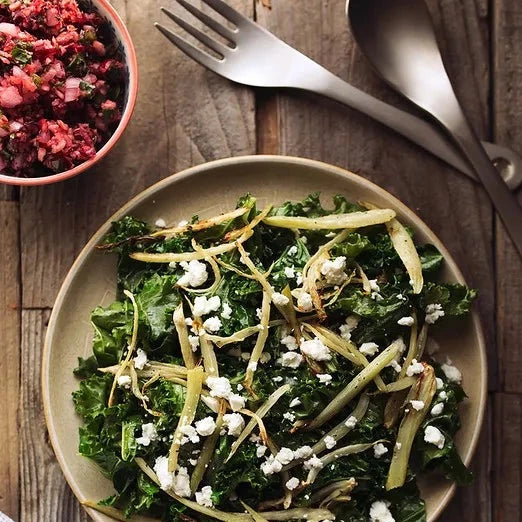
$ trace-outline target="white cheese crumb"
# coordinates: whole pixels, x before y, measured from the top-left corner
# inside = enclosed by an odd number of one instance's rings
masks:
[[[223,423],[224,427],[228,429],[228,434],[235,437],[239,437],[245,426],[245,422],[242,416],[238,413],[233,413],[231,414],[225,414],[223,417]]]
[[[373,448],[375,458],[379,458],[388,452],[388,448],[381,443],[377,443]]]
[[[294,408],[300,405],[301,405],[301,403],[300,399],[296,397],[290,402],[289,406],[292,408]]]
[[[450,382],[460,384],[462,381],[462,375],[459,369],[452,365],[451,359],[450,361],[448,358],[446,363],[441,365],[441,368],[444,373],[446,377]]]
[[[295,270],[294,266],[290,267],[285,267],[284,269],[284,273],[287,278],[291,279],[295,278]]]
[[[327,260],[322,264],[321,269],[321,273],[329,284],[336,285],[342,284],[347,278],[347,276],[344,270],[346,266],[346,257],[340,256],[331,261],[332,260]]]
[[[217,397],[228,398],[232,392],[230,381],[224,377],[207,377],[206,384],[210,391],[210,395],[213,397]]]
[[[293,245],[295,246],[290,247],[287,253],[288,253],[289,256],[293,256],[297,254],[298,250],[297,246]]]
[[[304,312],[308,312],[312,310],[313,308],[313,301],[311,296],[308,292],[304,292],[304,291],[299,293],[297,300],[297,305],[300,310]]]
[[[438,395],[439,398],[443,401],[447,400],[447,392],[443,390],[444,391],[441,391]]]
[[[319,381],[327,386],[331,383],[332,379],[332,376],[329,374],[316,374],[316,376],[319,380]]]
[[[308,458],[312,453],[312,448],[306,445],[301,447],[294,451],[294,455],[295,459],[301,459]]]
[[[417,359],[413,359],[412,362],[406,371],[406,375],[410,377],[418,374],[422,374],[424,371],[424,365],[416,360]]]
[[[185,273],[177,282],[178,286],[193,287],[195,288],[200,286],[206,282],[208,278],[207,265],[197,260],[192,260],[189,262],[182,262],[181,265],[184,269]]]
[[[272,380],[277,383],[281,382],[283,381],[283,377],[281,376],[277,376],[272,379]]]
[[[139,348],[138,347],[136,358],[135,356],[133,360],[134,362],[134,367],[139,370],[142,370],[149,360],[145,351]]]
[[[376,279],[372,280],[369,280],[369,282],[371,293],[371,298],[377,301],[379,301],[383,299],[383,298],[380,293],[380,287],[377,283]]]
[[[213,417],[208,416],[200,420],[195,423],[195,427],[198,434],[202,436],[209,436],[213,434],[216,428],[216,425]]]
[[[289,350],[294,351],[292,350],[297,350],[298,346],[297,341],[295,337],[291,335],[287,335],[281,339],[281,344],[283,344]]]
[[[283,415],[283,419],[284,418],[290,422],[294,422],[295,418],[295,415],[293,413],[289,412],[285,412]]]
[[[341,325],[339,329],[341,337],[347,341],[351,340],[351,333],[357,328],[359,321],[359,316],[351,315],[345,318],[345,324]]]
[[[436,378],[436,384],[437,390],[439,390],[443,388],[444,386],[443,380],[441,378],[437,377]]]
[[[398,324],[402,326],[411,326],[413,325],[415,321],[413,317],[409,316],[405,316],[407,317],[403,317],[397,321]]]
[[[202,317],[211,313],[218,310],[221,305],[221,300],[219,296],[213,296],[209,298],[205,296],[199,296],[195,298],[194,304],[194,308],[193,312],[196,317]]]
[[[359,348],[359,350],[362,354],[370,356],[374,356],[379,350],[379,346],[376,343],[372,342],[366,342],[368,343],[363,343]]]
[[[256,315],[259,320],[263,319],[262,318],[262,309],[260,308],[256,308]]]
[[[390,503],[387,501],[376,501],[371,504],[370,510],[370,514],[369,512],[371,522],[396,522],[392,515],[389,509]]]
[[[442,304],[428,304],[425,310],[426,314],[425,316],[425,320],[427,324],[434,324],[437,320],[445,315],[445,313],[442,309]]]
[[[125,388],[130,388],[131,384],[131,377],[126,375],[122,375],[118,377],[117,382],[118,386]]]
[[[141,426],[142,432],[142,436],[136,438],[136,442],[141,445],[145,446],[149,446],[151,442],[152,442],[158,439],[158,434],[155,425],[152,423],[146,423]]]
[[[314,339],[308,340],[302,340],[300,345],[300,349],[303,354],[308,357],[317,361],[330,360],[331,358],[330,350],[323,344],[319,338],[315,337]]]
[[[436,446],[440,449],[444,448],[445,441],[445,437],[437,427],[431,426],[426,426],[424,434],[424,441],[432,444]]]
[[[291,491],[295,490],[299,485],[300,483],[299,479],[295,477],[292,477],[287,481],[285,485],[288,490]]]
[[[259,361],[261,364],[265,364],[269,362],[272,358],[271,354],[267,352],[263,352],[260,357]]]
[[[444,403],[441,402],[432,407],[431,412],[430,412],[432,416],[437,416],[441,414],[443,412],[444,408]]]
[[[222,318],[227,320],[231,318],[232,310],[232,309],[229,304],[225,302],[223,305],[221,315]]]
[[[188,220],[180,220],[177,225],[177,227],[184,227],[188,225],[189,224]]]
[[[327,449],[332,449],[336,446],[337,442],[336,441],[333,437],[328,435],[324,438],[324,442]]]
[[[180,467],[176,474],[168,471],[168,457],[163,456],[157,458],[154,465],[154,470],[160,483],[161,488],[166,491],[172,491],[176,494],[183,497],[191,497],[190,480],[186,467]]]
[[[200,437],[198,435],[196,430],[193,426],[189,425],[186,425],[181,427],[180,431],[185,435],[188,440],[194,444],[196,444],[200,441]],[[182,443],[183,445],[183,440]]]
[[[228,401],[233,411],[238,411],[244,408],[245,406],[246,400],[241,395],[237,394],[231,393],[228,398]]]
[[[312,457],[304,462],[303,465],[306,470],[316,469],[320,469],[324,466],[323,465],[322,461],[315,455],[312,456]]]
[[[282,447],[276,455],[275,457],[281,464],[285,465],[290,463],[294,458],[294,453],[291,449],[284,447]]]
[[[351,429],[353,429],[356,425],[358,421],[356,417],[355,416],[351,416],[344,422],[345,426]]]
[[[284,352],[281,357],[280,360],[281,365],[286,367],[295,368],[299,367],[303,360],[303,356],[296,352]]]
[[[198,461],[197,459],[196,459],[189,459],[189,461],[187,461],[191,464],[189,465],[196,466]]]
[[[247,366],[247,370],[250,371],[255,372],[257,369],[258,363],[253,361],[251,361]]]
[[[155,226],[159,228],[164,228],[168,225],[166,225],[166,221],[162,218],[158,218],[155,222]]]
[[[189,335],[188,338],[191,348],[193,352],[196,352],[200,345],[200,343],[199,336],[195,335]]]
[[[402,369],[401,365],[400,365],[396,359],[392,360],[387,366],[391,367],[397,372],[395,373],[400,373]]]
[[[289,298],[282,294],[278,292],[274,292],[272,296],[272,300],[275,305],[278,306],[286,306],[289,302]]]
[[[282,464],[276,459],[271,455],[270,456],[261,466],[261,469],[264,474],[268,476],[280,472],[282,468]]]
[[[259,458],[263,457],[265,454],[267,450],[267,447],[263,445],[259,445],[256,449],[256,456]]]
[[[213,508],[213,502],[211,497],[212,493],[212,489],[211,486],[204,486],[201,490],[201,491],[195,493],[196,502],[200,505],[211,508],[212,506]]]
[[[410,400],[411,405],[414,410],[419,411],[423,409],[425,405],[424,401],[416,400]]]
[[[207,331],[213,333],[219,331],[222,325],[221,321],[216,315],[205,320],[203,324],[203,328]]]

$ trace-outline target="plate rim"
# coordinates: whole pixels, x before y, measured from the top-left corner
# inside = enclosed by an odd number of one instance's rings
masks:
[[[75,259],[58,291],[49,320],[44,342],[41,361],[41,388],[44,417],[51,444],[62,473],[75,496],[81,502],[83,500],[61,450],[54,424],[51,420],[49,389],[49,363],[52,340],[54,336],[58,315],[65,296],[75,277],[88,255],[110,227],[111,222],[117,220],[142,201],[148,198],[173,182],[211,170],[236,164],[266,163],[300,165],[353,178],[380,195],[391,199],[396,208],[408,219],[438,240],[445,260],[460,281],[465,283],[465,279],[456,262],[441,240],[417,214],[390,192],[366,178],[347,169],[320,161],[302,157],[275,155],[247,155],[218,159],[193,166],[171,174],[135,195],[108,218],[92,235]],[[488,370],[485,339],[481,322],[476,311],[472,311],[471,318],[478,342],[478,354],[484,371],[481,376],[481,381],[478,411],[467,453],[463,457],[464,464],[468,465],[476,452],[484,421],[487,397]],[[446,493],[431,515],[427,522],[435,522],[449,503],[456,491],[456,486],[453,482],[448,488]],[[81,504],[94,521],[106,520],[97,511]]]

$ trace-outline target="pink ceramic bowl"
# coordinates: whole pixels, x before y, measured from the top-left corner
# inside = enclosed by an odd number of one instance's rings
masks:
[[[128,70],[124,104],[121,121],[110,138],[96,154],[93,158],[69,170],[48,176],[25,178],[0,174],[0,183],[23,186],[33,186],[51,184],[71,178],[85,171],[90,168],[107,154],[121,137],[131,118],[136,102],[138,86],[138,70],[136,54],[129,32],[118,14],[107,0],[83,0],[87,4],[93,7],[100,15],[110,23],[114,32],[114,36],[121,46],[124,61]]]

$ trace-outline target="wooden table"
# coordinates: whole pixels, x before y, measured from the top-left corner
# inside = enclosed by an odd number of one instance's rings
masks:
[[[0,186],[0,290],[2,355],[0,359],[0,509],[21,522],[74,522],[87,519],[65,482],[48,441],[42,411],[40,389],[40,359],[46,324],[59,286],[77,253],[92,233],[129,198],[173,172],[206,161],[229,156],[262,153],[303,156],[346,167],[380,184],[416,211],[440,237],[456,259],[471,285],[480,289],[478,307],[492,354],[496,346],[498,365],[492,365],[487,420],[473,466],[477,478],[470,488],[460,489],[441,521],[512,522],[522,521],[521,443],[522,435],[522,266],[482,188],[416,147],[358,113],[328,101],[292,92],[258,91],[234,85],[201,68],[169,45],[150,25],[159,16],[157,0],[113,0],[128,26],[137,48],[141,78],[140,93],[134,119],[117,149],[95,170],[59,185],[19,190]],[[518,0],[434,0],[430,2],[456,89],[477,131],[483,136],[522,151],[522,2]],[[346,80],[384,100],[403,105],[375,76],[355,46],[346,26],[343,0],[233,0],[232,4]]]

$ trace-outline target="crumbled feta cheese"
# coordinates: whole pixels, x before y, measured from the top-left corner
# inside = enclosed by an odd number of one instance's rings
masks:
[[[259,361],[261,364],[265,364],[269,362],[270,361],[272,357],[270,353],[266,352],[263,352],[260,357]]]
[[[375,458],[379,458],[388,452],[388,448],[381,443],[377,443],[373,448]]]
[[[259,320],[263,319],[262,318],[262,309],[260,308],[256,308],[256,315]]]
[[[213,492],[211,486],[204,486],[200,491],[195,493],[196,502],[200,505],[211,508],[213,506],[213,502],[211,497]]]
[[[294,422],[295,418],[295,416],[293,413],[289,412],[285,412],[282,417],[290,422]]]
[[[379,301],[383,299],[381,295],[380,294],[380,287],[378,284],[376,279],[372,280],[369,280],[369,282],[371,293],[371,298],[377,301]]]
[[[166,491],[174,491],[174,493],[182,497],[191,497],[190,480],[186,467],[180,467],[176,474],[168,471],[168,457],[161,456],[157,458],[155,462],[154,469],[160,483],[161,488]]]
[[[271,455],[270,456],[261,466],[261,469],[264,474],[268,476],[280,472],[282,468],[282,464],[276,459]]]
[[[389,509],[390,503],[387,501],[376,501],[371,504],[370,510],[370,514],[369,512],[371,522],[396,522],[392,515]]]
[[[210,391],[210,395],[213,397],[217,397],[228,398],[232,392],[232,388],[230,382],[227,378],[223,377],[207,377],[206,384]]]
[[[205,320],[203,324],[203,328],[208,332],[212,332],[211,333],[219,331],[222,325],[221,321],[216,315]]]
[[[427,324],[434,324],[440,317],[444,317],[445,313],[442,309],[442,304],[428,304],[425,310],[426,314],[425,316],[425,320]]]
[[[312,448],[306,445],[299,448],[294,451],[294,455],[295,459],[301,459],[308,458],[312,453]]]
[[[443,401],[447,400],[447,392],[445,391],[441,391],[438,395],[439,399]]]
[[[315,455],[313,455],[310,459],[306,460],[303,464],[305,469],[307,470],[316,469],[320,469],[324,466],[323,465],[322,461]]]
[[[216,424],[213,417],[208,416],[195,422],[195,427],[198,434],[202,436],[209,436],[213,434],[216,428]]]
[[[329,284],[336,285],[342,284],[347,278],[347,276],[344,270],[346,266],[346,257],[340,256],[332,260],[325,260],[321,267],[321,273]]]
[[[222,307],[221,317],[224,319],[228,319],[227,320],[231,318],[232,310],[232,309],[229,304],[225,302]]]
[[[249,438],[249,442],[250,441],[257,444],[261,440],[260,436],[255,433],[252,433]]]
[[[285,276],[290,279],[296,278],[295,277],[295,270],[294,266],[290,266],[292,267],[285,267],[284,270]]]
[[[359,350],[362,354],[370,356],[374,356],[379,351],[379,347],[376,343],[372,342],[367,342],[362,344],[359,348]]]
[[[436,377],[436,385],[438,391],[444,387],[444,383],[442,379],[438,377]]]
[[[155,226],[159,228],[164,228],[168,225],[166,225],[166,221],[162,218],[158,218],[155,222]]]
[[[228,401],[233,411],[238,411],[244,408],[245,406],[246,400],[241,395],[237,394],[231,393],[228,398]]]
[[[303,282],[303,279],[302,272],[296,272],[296,282],[297,286],[301,286]]]
[[[274,292],[272,296],[272,300],[275,305],[278,306],[286,306],[289,302],[289,298],[282,294],[278,292]]]
[[[190,465],[195,466],[197,465],[198,460],[196,459],[189,459],[189,461]]]
[[[205,296],[199,296],[195,298],[194,304],[194,308],[193,312],[196,317],[202,317],[216,311],[220,308],[221,304],[221,300],[219,296],[213,296],[209,298]]]
[[[297,300],[297,305],[301,312],[308,312],[312,310],[313,308],[313,301],[311,295],[307,292],[303,292],[305,291],[299,293]]]
[[[303,360],[303,356],[296,352],[284,352],[281,357],[280,360],[281,365],[286,367],[295,368],[299,367]]]
[[[193,287],[195,288],[200,286],[206,282],[208,278],[207,265],[197,260],[192,260],[189,262],[182,262],[181,265],[185,271],[185,273],[177,282],[178,286]]]
[[[295,490],[299,485],[300,484],[300,480],[294,476],[287,481],[285,485],[288,490],[291,491]]]
[[[247,370],[250,371],[255,372],[257,369],[258,363],[253,361],[251,361],[247,366]]]
[[[130,388],[131,384],[131,377],[127,375],[122,375],[118,377],[117,382],[118,386],[125,388]]]
[[[172,262],[174,261],[168,263],[168,267],[172,269],[176,269],[177,268],[177,264],[179,263],[175,262]]]
[[[430,412],[432,416],[437,416],[441,414],[443,412],[444,408],[444,403],[441,402],[435,405],[434,405]]]
[[[412,362],[406,371],[406,375],[410,377],[418,374],[422,374],[424,371],[424,365],[420,362],[413,358]]]
[[[263,457],[265,454],[267,450],[267,447],[263,445],[259,445],[256,449],[256,456],[259,458]]]
[[[295,246],[290,247],[288,251],[288,255],[291,256],[293,256],[297,254],[298,250],[297,246],[293,245]]]
[[[277,383],[281,382],[283,381],[283,377],[281,376],[277,376],[272,379],[272,380]]]
[[[324,442],[327,449],[332,449],[336,446],[337,442],[336,441],[332,436],[328,435],[324,438]]]
[[[245,426],[245,422],[242,416],[238,413],[233,413],[231,414],[225,414],[223,417],[223,423],[224,427],[228,429],[228,434],[235,437],[239,437]]]
[[[426,426],[424,433],[424,441],[432,444],[436,446],[440,449],[444,448],[445,441],[445,437],[437,427],[433,426]]]
[[[180,220],[177,225],[177,227],[184,227],[188,225],[189,224],[188,220]]]
[[[294,458],[294,453],[291,449],[284,447],[279,450],[280,451],[276,454],[275,458],[284,465],[289,464]]]
[[[347,341],[351,340],[351,333],[357,328],[359,321],[359,316],[351,315],[345,318],[345,324],[341,325],[339,329],[341,337]]]
[[[251,354],[248,352],[242,352],[240,355],[241,358],[245,361],[249,361],[251,357]]]
[[[400,354],[403,354],[406,350],[407,348],[402,336],[399,336],[394,342],[397,346]]]
[[[292,408],[294,408],[300,405],[301,405],[301,403],[300,399],[296,397],[290,402],[289,406]]]
[[[402,369],[401,365],[400,365],[396,359],[393,359],[387,366],[391,367],[397,372],[395,373],[400,373]]]
[[[200,437],[198,435],[196,430],[193,426],[189,425],[186,425],[181,427],[180,431],[185,435],[188,440],[194,444],[198,443],[200,441]]]
[[[149,446],[151,442],[152,442],[158,439],[158,434],[155,425],[152,423],[146,423],[141,426],[142,432],[142,436],[136,438],[136,442],[141,445],[145,446]]]
[[[294,351],[292,350],[297,350],[298,346],[297,341],[295,337],[291,335],[287,335],[281,339],[281,344],[283,344],[289,350]]]
[[[411,326],[413,325],[415,321],[413,317],[409,316],[405,316],[398,320],[397,323],[402,326]]]
[[[397,299],[404,301],[406,301],[407,300],[407,296],[406,298],[402,293],[400,293],[396,295]]]
[[[423,409],[425,405],[424,401],[418,400],[410,400],[411,405],[414,410],[419,411]]]
[[[136,358],[135,356],[133,360],[134,362],[134,367],[139,370],[142,370],[149,360],[145,351],[139,348],[138,347]]]
[[[448,358],[446,363],[441,365],[441,369],[444,373],[446,377],[450,382],[460,384],[462,381],[462,375],[459,369],[452,365],[451,359],[450,361]]]
[[[315,337],[314,339],[308,340],[302,340],[300,345],[300,349],[303,354],[311,359],[318,360],[316,361],[330,360],[331,358],[330,350],[323,344],[319,338]]]
[[[332,379],[332,376],[329,374],[316,374],[316,376],[319,380],[319,381],[327,386],[331,383]]]
[[[193,352],[196,352],[200,345],[200,341],[199,336],[195,335],[189,335],[188,338],[191,348]]]
[[[353,429],[356,425],[358,421],[356,417],[355,416],[351,416],[344,422],[345,426],[351,429]]]

